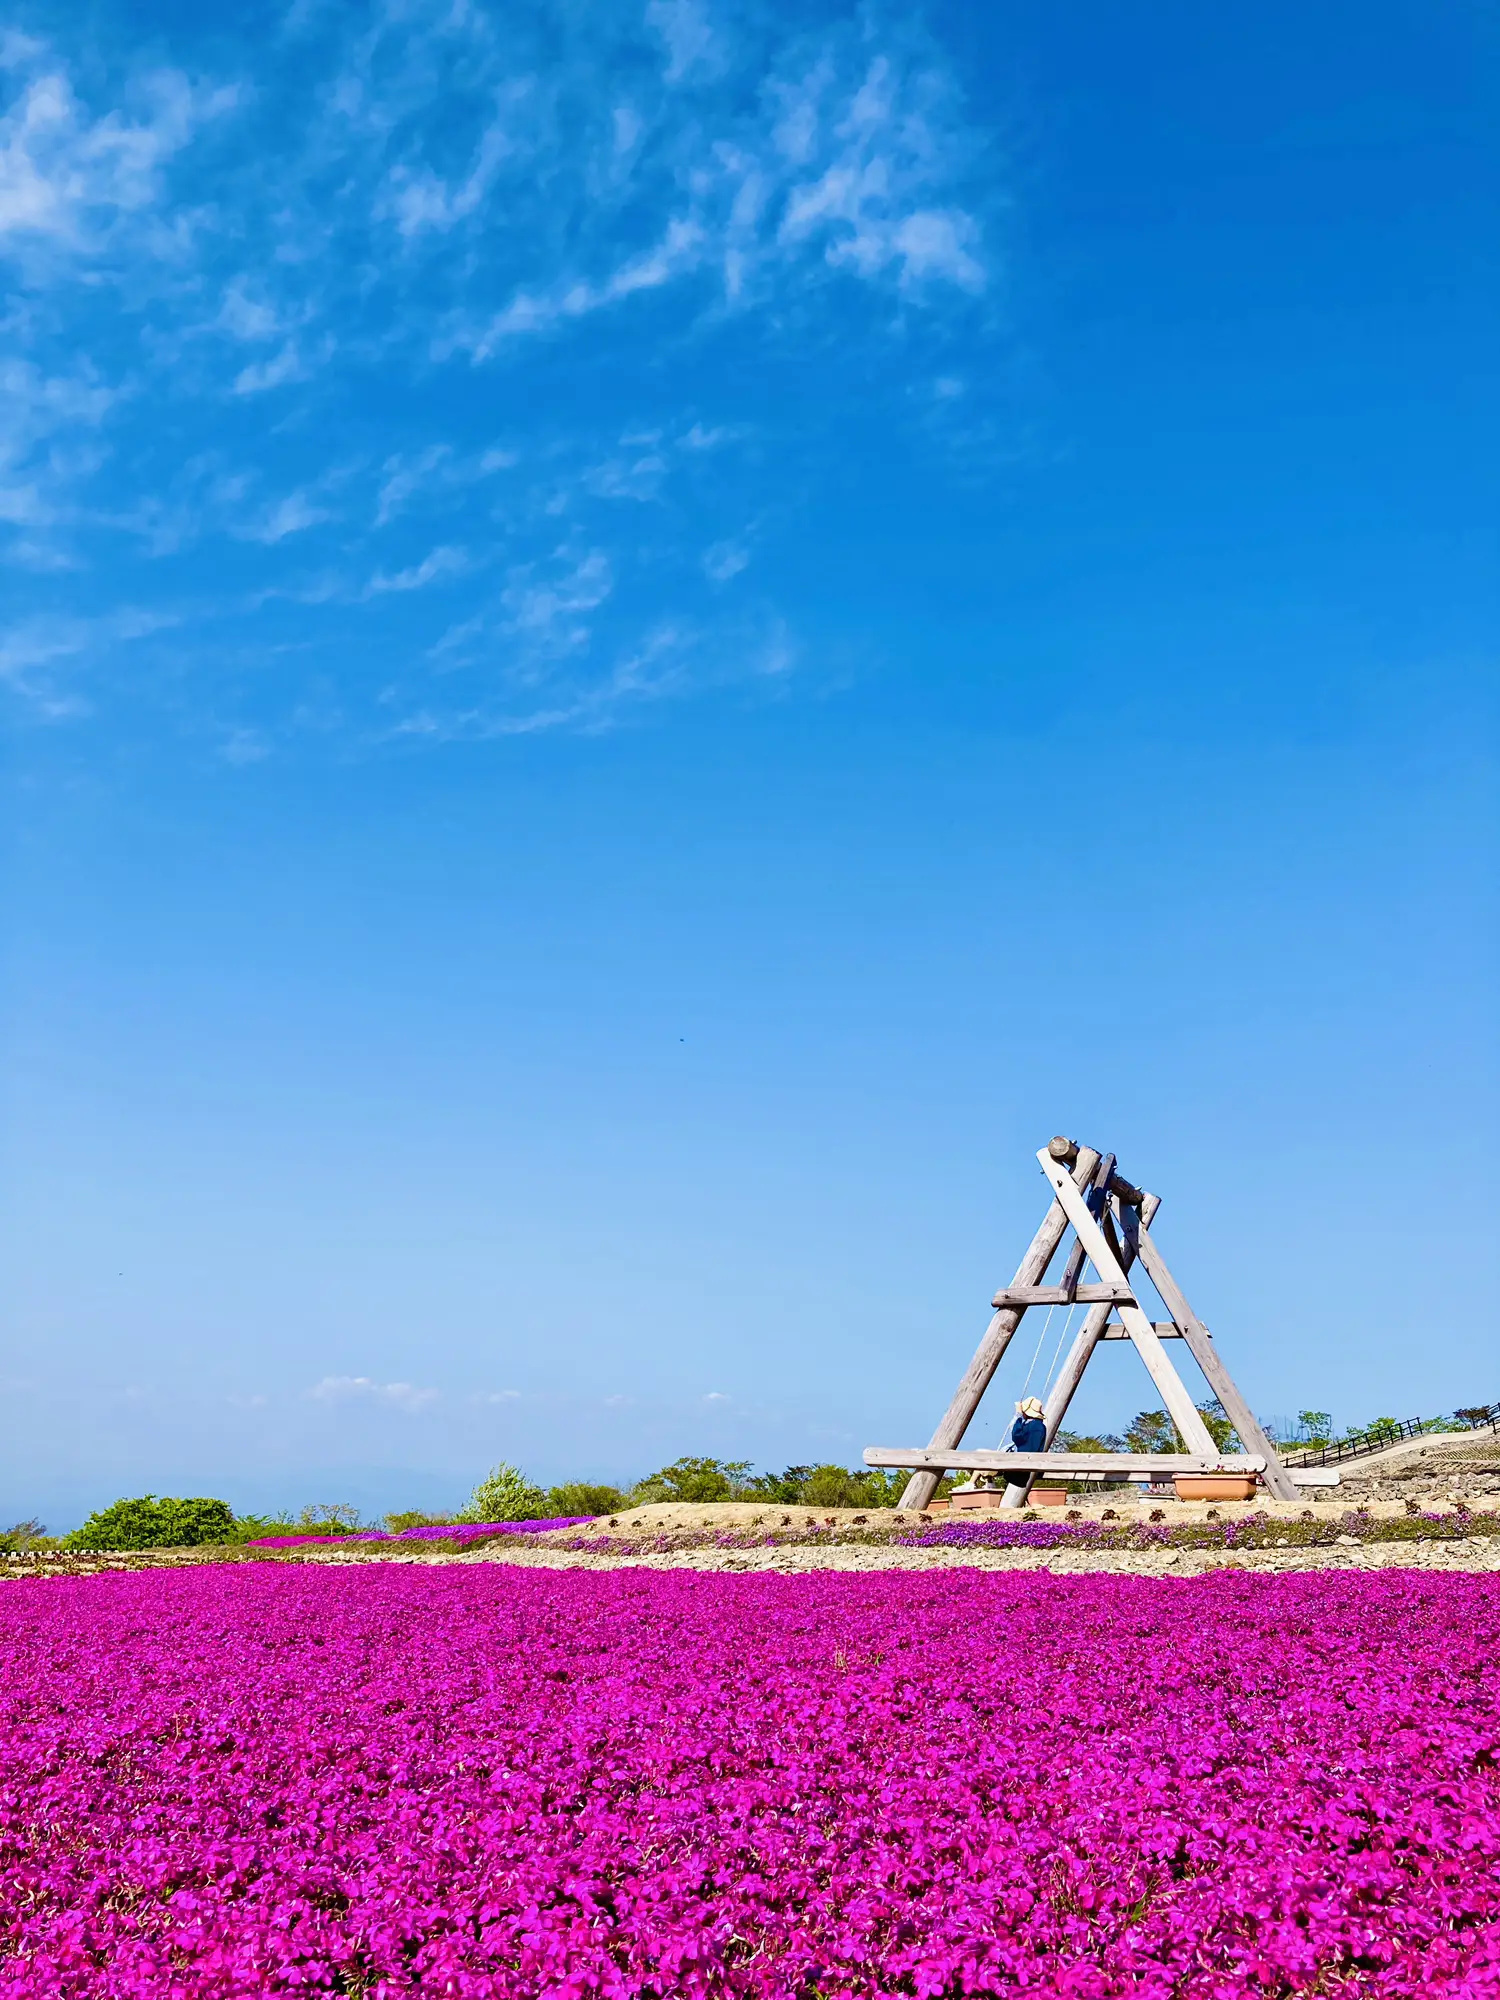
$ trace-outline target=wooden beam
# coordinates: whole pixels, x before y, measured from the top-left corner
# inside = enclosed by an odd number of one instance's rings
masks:
[[[1073,1303],[1076,1298],[1080,1280],[1086,1260],[1086,1251],[1081,1241],[1075,1239],[1063,1273],[1064,1303]],[[1107,1200],[1107,1186],[1114,1169],[1116,1156],[1112,1153],[1102,1157],[1086,1197],[1091,1213],[1097,1214]]]
[[[1064,1478],[1082,1472],[1242,1473],[1261,1473],[1265,1459],[1257,1454],[1197,1454],[1016,1452],[871,1446],[863,1451],[864,1462],[872,1466],[894,1468],[910,1467],[1015,1474],[1053,1474]]]
[[[1289,1500],[1297,1498],[1296,1488],[1273,1446],[1238,1389],[1206,1329],[1197,1318],[1174,1279],[1160,1251],[1144,1231],[1139,1238],[1139,1257],[1203,1374],[1233,1425],[1244,1447],[1266,1457],[1265,1485],[1275,1498]]]
[[[1025,1307],[998,1308],[931,1441],[934,1449],[952,1448],[960,1442],[1023,1315]],[[1014,1276],[1014,1288],[1040,1284],[1067,1228],[1068,1216],[1055,1199]],[[931,1501],[939,1476],[926,1468],[915,1470],[898,1503],[903,1510],[920,1510]],[[1086,1147],[1075,1152],[1077,1186],[1089,1186],[1099,1163],[1099,1154]],[[1072,1189],[1074,1183],[1065,1171],[1062,1177]]]
[[[992,1301],[993,1307],[1012,1306],[1051,1306],[1078,1303],[1095,1304],[1099,1303],[1114,1304],[1122,1301],[1135,1302],[1135,1294],[1128,1286],[1123,1289],[1112,1284],[1089,1283],[1077,1285],[1072,1291],[1066,1284],[1047,1286],[1009,1286],[997,1292]]]
[[[1201,1416],[1139,1305],[1120,1302],[1117,1308],[1186,1447],[1196,1455],[1213,1454],[1215,1446]],[[1077,1186],[1044,1149],[1037,1155],[1041,1166],[1103,1280],[1126,1286],[1125,1276]],[[1142,1245],[1150,1239],[1147,1233],[1139,1232]]]
[[[1183,1337],[1174,1322],[1152,1322],[1152,1327],[1159,1340],[1175,1340]],[[1131,1336],[1125,1326],[1116,1323],[1106,1325],[1098,1338],[1107,1341],[1129,1340]]]

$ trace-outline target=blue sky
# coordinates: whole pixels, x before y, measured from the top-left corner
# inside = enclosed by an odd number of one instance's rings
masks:
[[[502,1455],[541,1476],[631,1476],[691,1449],[779,1464],[926,1439],[1042,1209],[1034,1150],[1056,1129],[1107,1147],[1165,1199],[1157,1234],[1259,1410],[1409,1415],[1500,1396],[1492,1330],[1472,1278],[1495,1255],[1489,1205],[1468,1193],[1494,1127],[1495,722],[1493,33],[1477,8],[978,6],[297,4],[278,12],[151,5],[23,10],[0,47],[0,691],[5,713],[3,1509],[65,1525],[121,1491],[210,1490],[242,1504],[453,1502]],[[1132,1356],[1108,1352],[1077,1413],[1116,1426],[1151,1398]],[[1024,1333],[971,1438],[997,1437],[1037,1342]]]

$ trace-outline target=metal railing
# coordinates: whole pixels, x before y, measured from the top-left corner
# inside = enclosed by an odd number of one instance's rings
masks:
[[[1280,1454],[1284,1465],[1290,1468],[1307,1468],[1340,1464],[1351,1459],[1367,1456],[1413,1438],[1432,1433],[1431,1421],[1412,1419],[1388,1422],[1319,1447],[1292,1446]],[[1500,1404],[1489,1406],[1489,1420],[1467,1426],[1476,1436],[1486,1430],[1500,1437]]]

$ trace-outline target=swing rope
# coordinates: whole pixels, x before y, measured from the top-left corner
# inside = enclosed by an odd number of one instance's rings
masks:
[[[1022,1401],[1026,1397],[1051,1319],[1056,1309],[1055,1305],[1049,1306],[1022,1388]]]
[[[1059,1360],[1076,1309],[1076,1303],[1069,1307],[1058,1341],[1053,1353],[1041,1399],[1045,1405],[1053,1387]]]

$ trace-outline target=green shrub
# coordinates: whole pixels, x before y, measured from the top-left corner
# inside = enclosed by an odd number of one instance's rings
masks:
[[[84,1526],[65,1538],[65,1547],[80,1549],[136,1549],[158,1547],[182,1547],[235,1540],[235,1518],[227,1503],[214,1498],[160,1498],[150,1494],[132,1499],[122,1499],[90,1515]]]
[[[503,1462],[494,1467],[476,1487],[468,1504],[454,1519],[461,1523],[484,1523],[546,1518],[547,1496],[540,1488],[531,1484],[517,1468]]]
[[[390,1534],[399,1534],[409,1529],[427,1526],[450,1525],[454,1518],[451,1514],[434,1514],[418,1510],[405,1510],[384,1515],[382,1525]]]
[[[227,1542],[239,1544],[294,1532],[299,1525],[288,1515],[282,1513],[270,1516],[235,1515],[230,1533],[222,1538]]]
[[[895,1507],[909,1474],[901,1471],[890,1475],[878,1470],[867,1468],[852,1471],[833,1464],[822,1464],[811,1469],[802,1482],[799,1498],[802,1504],[814,1507],[867,1509]]]
[[[601,1517],[627,1510],[631,1503],[623,1492],[611,1485],[575,1481],[552,1487],[547,1493],[543,1518],[576,1516]]]

